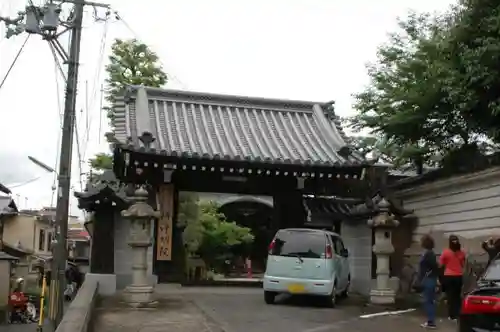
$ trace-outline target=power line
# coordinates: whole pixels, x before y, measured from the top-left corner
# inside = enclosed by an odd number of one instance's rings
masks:
[[[82,170],[82,165],[81,150],[79,137],[78,130],[78,126],[75,120],[74,123],[74,127],[76,139],[77,151],[78,163],[78,167],[79,175],[78,175],[80,187],[80,191],[83,191],[83,186],[81,178]]]
[[[10,66],[1,83],[0,84],[0,90],[1,90],[15,65],[25,47],[31,35],[29,34],[28,34],[20,49],[19,50]]]
[[[39,176],[32,179],[26,181],[22,183],[14,185],[8,185],[6,186],[10,189],[21,187],[36,181],[40,179],[43,176]]]
[[[59,62],[56,56],[54,59],[54,68],[56,87],[56,96],[58,111],[59,127],[62,131],[63,112],[61,104],[60,88],[59,81],[59,71],[58,73],[59,66]],[[56,147],[56,157],[54,163],[54,169],[57,169],[59,157],[59,148],[61,141],[62,132],[59,130]],[[52,185],[51,190],[52,191],[51,196],[51,208],[53,205],[56,188],[57,174],[58,173],[54,172]]]
[[[86,111],[88,116],[90,110],[94,108],[95,102],[97,97],[98,87],[100,85],[102,91],[101,77],[103,65],[105,51],[107,42],[108,24],[108,14],[105,19],[100,19],[96,18],[97,16],[93,17],[97,21],[104,21],[104,27],[103,32],[101,38],[98,60],[96,68],[96,72],[94,76],[95,79],[92,86],[91,101],[87,104]],[[90,131],[92,127],[93,117],[91,112],[89,119],[87,127],[83,139],[82,159],[85,159],[89,141],[90,137]],[[101,129],[102,109],[102,103],[100,103],[99,114],[99,127]],[[100,129],[99,130],[99,136],[100,134]]]

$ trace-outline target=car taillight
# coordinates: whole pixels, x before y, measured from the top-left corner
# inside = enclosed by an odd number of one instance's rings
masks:
[[[327,243],[325,250],[325,258],[328,259],[334,258],[333,257],[333,253],[332,246],[328,244]]]
[[[268,250],[268,254],[273,254],[273,250],[275,246],[275,240],[273,240],[269,245]]]
[[[500,313],[500,298],[492,296],[483,296],[469,295],[464,299],[461,311],[462,314],[469,314],[490,313]]]

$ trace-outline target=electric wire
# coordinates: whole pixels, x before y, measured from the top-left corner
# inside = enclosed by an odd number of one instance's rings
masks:
[[[102,131],[102,119],[103,117],[101,113],[102,113],[103,105],[103,96],[104,88],[102,84],[101,83],[101,87],[100,92],[101,92],[100,97],[99,109],[100,113],[99,122],[99,126],[98,133],[99,131],[98,140],[99,145],[101,141]]]
[[[58,70],[60,74],[63,78],[66,83],[67,80],[66,75],[58,57],[55,49],[53,45],[49,41],[49,46],[53,56],[55,62],[56,68],[56,70]],[[57,76],[57,73],[56,74]]]
[[[79,173],[78,177],[79,179],[80,191],[83,191],[83,185],[81,177],[82,177],[82,160],[81,155],[80,142],[78,132],[78,126],[76,122],[77,121],[74,121],[74,125],[76,140],[77,149],[78,165],[78,169]]]
[[[59,74],[58,70],[60,70],[58,60],[56,56],[54,59],[54,68],[56,87],[56,94],[57,104],[59,115],[59,132],[57,140],[56,151],[56,157],[54,163],[54,169],[57,169],[58,165],[59,157],[60,147],[62,136],[63,111],[61,104],[60,86],[59,79]],[[53,207],[57,178],[57,174],[58,173],[54,172],[52,187],[51,202],[51,207]]]
[[[6,187],[8,187],[10,189],[18,188],[34,182],[43,177],[41,176],[37,176],[39,177],[36,177],[21,183],[12,185],[6,185]]]
[[[88,120],[87,127],[83,137],[82,159],[85,160],[88,147],[88,143],[90,138],[90,134],[92,127],[93,120],[93,116],[90,110],[94,108],[95,102],[97,97],[98,87],[100,84],[103,66],[105,52],[107,43],[108,25],[108,20],[105,20],[104,25],[103,32],[101,37],[99,54],[96,69],[94,76],[95,79],[92,88],[91,99],[87,102],[86,109]],[[99,138],[101,135],[102,113],[102,103],[100,103],[99,114]]]
[[[1,83],[0,84],[0,90],[1,90],[10,74],[12,70],[17,62],[27,43],[31,35],[29,33],[21,46],[9,68],[6,73]]]

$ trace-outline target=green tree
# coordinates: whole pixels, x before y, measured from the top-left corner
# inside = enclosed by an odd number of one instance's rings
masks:
[[[113,165],[112,160],[112,156],[106,153],[99,153],[94,156],[94,158],[90,159],[89,163],[92,169],[100,171],[103,170],[108,170],[112,169]]]
[[[358,113],[350,122],[355,129],[367,128],[373,136],[381,138],[390,147],[396,146],[400,159],[409,161],[421,170],[423,165],[445,158],[449,153],[463,148],[468,151],[470,146],[477,147],[478,142],[484,141],[487,133],[492,131],[478,120],[484,118],[472,112],[468,100],[473,99],[477,101],[480,97],[464,91],[464,81],[457,71],[465,71],[465,68],[457,69],[457,62],[466,62],[465,58],[457,59],[461,45],[458,41],[452,43],[456,29],[465,22],[459,15],[464,15],[461,9],[454,9],[444,15],[438,16],[412,13],[404,20],[400,22],[400,31],[390,36],[389,42],[379,48],[377,62],[369,66],[368,71],[370,83],[366,89],[355,96]]]
[[[218,269],[221,268],[225,260],[231,258],[233,249],[238,246],[252,243],[254,239],[250,229],[245,227],[240,226],[233,222],[228,221],[223,214],[219,212],[219,204],[212,202],[202,201],[197,203],[197,210],[196,217],[192,218],[195,214],[191,212],[183,234],[183,239],[189,253],[193,254],[197,252],[209,267]]]
[[[478,132],[493,137],[496,141],[500,141],[500,68],[498,64],[500,60],[500,22],[499,18],[500,8],[500,2],[491,0],[461,0],[456,9],[452,12],[454,23],[447,36],[444,46],[448,60],[451,64],[449,78],[446,82],[451,101],[466,117],[470,124],[476,128],[481,128]]]
[[[128,85],[141,85],[153,87],[161,87],[167,83],[167,76],[160,63],[158,55],[154,52],[145,44],[136,39],[123,40],[117,38],[112,45],[108,63],[105,69],[107,74],[106,83],[106,100],[108,105],[112,105],[117,97],[122,95]],[[89,161],[91,167],[96,170],[112,169],[112,157],[110,154],[100,153]],[[107,113],[109,119],[112,119],[113,115],[112,108],[109,106],[104,109]]]
[[[363,155],[367,160],[374,160],[380,163],[384,163],[391,164],[394,169],[405,170],[414,170],[420,175],[423,171],[425,166],[435,166],[439,163],[441,156],[437,155],[431,155],[423,148],[408,144],[402,145],[388,139],[382,135],[378,134],[377,136],[355,136],[350,138],[352,142],[353,147]]]

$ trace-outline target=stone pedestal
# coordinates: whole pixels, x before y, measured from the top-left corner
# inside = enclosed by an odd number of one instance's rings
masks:
[[[392,230],[400,224],[389,212],[390,204],[383,198],[378,204],[378,214],[372,219],[368,221],[369,226],[374,227],[375,237],[375,242],[373,246],[373,251],[376,256],[377,261],[376,280],[375,287],[370,290],[370,301],[374,304],[391,304],[395,303],[396,295],[396,290],[393,289],[390,284],[390,257],[394,250],[392,243]]]
[[[129,258],[132,260],[132,283],[126,287],[124,293],[125,301],[132,306],[137,307],[148,306],[154,302],[154,287],[149,284],[147,266],[147,255],[148,247],[152,246],[151,233],[151,222],[155,219],[159,218],[160,212],[156,211],[147,203],[148,193],[142,186],[135,191],[134,202],[127,210],[122,211],[123,218],[130,220],[130,232],[128,240],[128,244],[132,250],[132,257]]]

